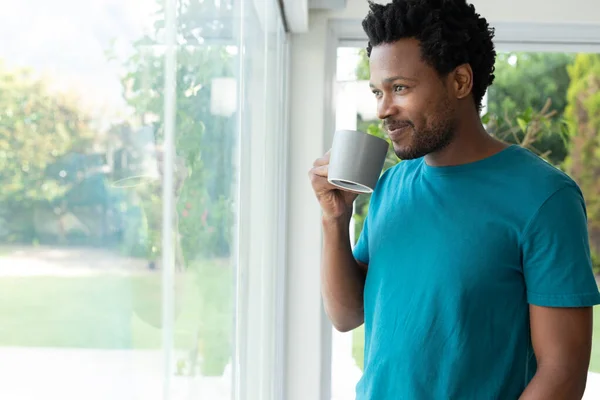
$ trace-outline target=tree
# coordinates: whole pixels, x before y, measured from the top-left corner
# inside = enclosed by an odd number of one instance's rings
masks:
[[[520,144],[524,140],[525,130],[521,129],[513,129],[523,114],[546,109],[546,123],[540,127],[535,143],[530,143],[530,148],[556,165],[560,164],[566,158],[568,150],[567,137],[560,134],[564,132],[563,114],[566,106],[566,94],[570,80],[567,71],[567,67],[573,60],[574,55],[562,53],[511,53],[498,53],[495,65],[495,80],[488,90],[488,121],[492,122],[488,127],[489,132],[510,143]]]
[[[595,54],[578,54],[573,64],[567,69],[571,80],[567,94],[567,105],[565,114],[568,122],[571,135],[570,155],[566,163],[567,169],[570,174],[578,183],[585,197],[589,222],[590,242],[595,258],[600,252],[600,112],[600,56]]]
[[[95,135],[90,118],[78,105],[77,99],[66,93],[52,92],[41,78],[35,76],[30,70],[21,68],[11,69],[0,63],[0,149],[0,181],[2,185],[0,200],[7,220],[9,240],[31,242],[35,236],[32,219],[34,206],[43,203],[59,212],[64,209],[65,194],[82,179],[68,169],[54,168],[69,157],[73,158],[78,154],[83,154]]]

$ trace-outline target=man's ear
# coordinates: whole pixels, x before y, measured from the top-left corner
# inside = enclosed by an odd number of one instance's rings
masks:
[[[452,75],[452,79],[453,79],[451,83],[454,90],[455,95],[457,99],[462,99],[468,96],[472,92],[473,82],[473,72],[471,66],[468,64],[462,64],[455,69]]]

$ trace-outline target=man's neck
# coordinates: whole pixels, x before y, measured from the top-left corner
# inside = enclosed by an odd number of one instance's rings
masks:
[[[488,134],[478,118],[477,120],[466,121],[458,127],[452,140],[446,147],[439,151],[425,156],[426,163],[431,166],[448,166],[465,164],[481,160],[493,155],[506,148],[508,145],[500,141]]]

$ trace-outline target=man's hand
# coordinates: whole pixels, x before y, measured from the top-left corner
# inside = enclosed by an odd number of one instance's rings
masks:
[[[361,325],[364,319],[363,298],[366,266],[358,264],[353,255],[349,234],[349,224],[353,208],[353,202],[359,194],[339,189],[328,182],[329,151],[321,158],[317,159],[309,173],[313,189],[323,211],[323,246],[321,276],[321,289],[325,310],[335,328],[343,332],[351,330]]]
[[[580,308],[553,308],[534,306],[530,306],[530,318],[532,342],[538,365],[536,374],[520,398],[520,400],[580,400],[584,394],[590,359],[592,336],[593,316],[592,307]]]
[[[328,182],[328,171],[330,156],[330,152],[327,152],[324,156],[318,159],[314,162],[313,167],[309,172],[310,177],[313,189],[323,211],[323,217],[327,219],[337,219],[344,217],[350,218],[352,214],[353,202],[357,198],[358,193],[340,189]]]

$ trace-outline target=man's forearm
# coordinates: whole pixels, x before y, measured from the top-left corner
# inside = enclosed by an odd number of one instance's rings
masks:
[[[553,368],[538,368],[536,374],[521,396],[519,400],[580,400],[583,396],[585,389],[587,374],[577,373],[565,369]]]
[[[327,313],[335,327],[341,331],[347,331],[353,329],[362,324],[364,318],[363,303],[363,294],[365,279],[364,272],[362,272],[352,253],[349,235],[349,223],[346,219],[336,220],[331,220],[323,219],[324,244],[321,274],[322,284],[322,293]]]

